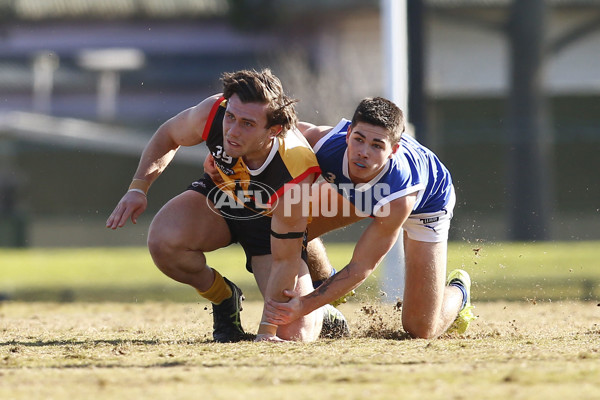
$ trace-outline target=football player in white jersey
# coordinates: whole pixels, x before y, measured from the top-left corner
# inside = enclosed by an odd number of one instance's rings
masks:
[[[450,174],[435,154],[412,138],[402,134],[404,130],[403,112],[391,101],[379,97],[363,99],[357,108],[351,121],[343,120],[335,127],[299,123],[299,127],[315,151],[325,181],[321,185],[319,202],[333,202],[325,207],[315,203],[312,208],[325,209],[337,208],[335,215],[317,215],[309,226],[309,240],[367,217],[371,217],[371,222],[359,238],[350,261],[343,269],[326,280],[312,292],[301,296],[291,291],[284,292],[291,299],[287,302],[268,301],[266,308],[267,321],[276,324],[285,324],[339,298],[360,285],[373,271],[396,241],[400,232],[404,229],[405,277],[405,290],[402,302],[402,324],[406,332],[416,338],[434,338],[448,331],[465,332],[470,322],[475,319],[470,302],[470,278],[466,271],[456,269],[446,276],[448,232],[455,202],[455,194]],[[328,265],[321,253],[321,265]]]

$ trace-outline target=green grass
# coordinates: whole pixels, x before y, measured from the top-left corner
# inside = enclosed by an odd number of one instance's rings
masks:
[[[146,248],[83,248],[79,249],[0,249],[0,295],[16,300],[31,301],[123,301],[127,302],[163,300],[168,301],[196,301],[198,297],[193,290],[166,277],[154,266]],[[469,271],[473,280],[473,297],[475,301],[504,300],[535,300],[594,299],[599,294],[600,270],[597,266],[599,242],[567,242],[472,244],[462,242],[449,244],[448,270],[459,267]],[[244,253],[238,245],[207,254],[209,264],[240,285],[250,299],[260,299],[252,274],[246,273]],[[326,243],[329,257],[336,268],[343,267],[349,260],[353,247],[351,243]],[[359,293],[369,297],[377,295],[379,281],[384,278],[379,270],[359,288]]]
[[[501,299],[514,300],[560,300],[571,299],[590,300],[599,297],[600,273],[598,266],[598,242],[541,242],[536,243],[456,244],[449,247],[449,269],[462,266],[469,271],[474,282],[473,293],[474,300],[497,300]]]

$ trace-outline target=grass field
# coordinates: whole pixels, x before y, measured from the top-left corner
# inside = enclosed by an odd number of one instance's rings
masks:
[[[8,301],[0,302],[0,399],[241,399],[392,399],[600,399],[600,301],[597,294],[600,270],[597,266],[597,243],[572,243],[508,244],[452,244],[449,253],[450,268],[463,266],[472,273],[475,312],[479,317],[463,337],[446,336],[435,340],[409,340],[402,331],[399,312],[391,304],[380,302],[379,282],[385,277],[379,272],[362,286],[354,300],[340,307],[351,323],[352,335],[348,339],[307,344],[292,343],[276,344],[245,342],[234,344],[212,344],[210,307],[190,290],[163,277],[153,266],[145,248],[0,250],[0,294]],[[232,248],[209,255],[209,263],[237,282],[248,296],[242,315],[246,331],[255,332],[262,306],[251,275],[243,271],[244,257],[238,249]],[[345,265],[352,249],[349,245],[327,245],[334,266]]]
[[[22,250],[0,249],[0,296],[21,301],[122,301],[129,302],[152,301],[197,301],[197,296],[194,291],[168,279],[155,268],[146,248],[91,248],[87,249],[36,249]],[[598,242],[551,242],[547,243],[508,243],[486,244],[451,243],[449,247],[449,269],[460,267],[468,270],[474,282],[473,297],[476,301],[511,300],[590,300],[600,298],[600,269],[598,265]],[[234,246],[207,255],[209,264],[241,286],[249,300],[257,300],[261,298],[253,278],[244,268],[245,259],[240,247]],[[333,265],[338,269],[348,262],[353,249],[352,244],[327,244],[327,250]],[[378,296],[381,279],[385,279],[384,272],[377,269],[372,277],[359,288],[359,294],[369,297]]]
[[[288,343],[280,344],[244,342],[233,344],[210,343],[211,316],[202,303],[4,303],[0,310],[2,326],[0,333],[0,399],[228,399],[507,399],[597,399],[600,394],[600,307],[590,302],[531,303],[527,302],[490,302],[477,305],[478,318],[466,336],[427,340],[389,339],[397,329],[398,314],[388,305],[374,305],[366,314],[357,303],[341,305],[353,328],[351,339],[324,340],[311,344]],[[248,302],[243,313],[243,325],[250,331],[257,325],[261,309],[261,302]]]

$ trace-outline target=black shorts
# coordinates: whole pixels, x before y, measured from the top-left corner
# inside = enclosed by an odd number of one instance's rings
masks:
[[[246,255],[246,269],[252,273],[251,257],[254,256],[266,255],[271,254],[271,218],[267,216],[262,216],[256,217],[256,213],[244,207],[238,208],[229,207],[227,204],[222,204],[219,209],[229,229],[232,239],[231,243],[239,243],[242,247]],[[204,176],[188,186],[187,190],[192,190],[202,194],[210,200],[214,206],[217,202],[215,196],[221,191],[215,190],[211,190],[217,186],[206,173]],[[307,259],[306,243],[307,245],[307,235],[305,231],[303,239],[302,253],[301,256],[306,263]]]

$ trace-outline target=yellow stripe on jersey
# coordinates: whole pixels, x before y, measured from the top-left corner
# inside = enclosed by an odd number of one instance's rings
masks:
[[[286,134],[285,138],[278,138],[280,143],[278,151],[288,170],[293,179],[305,174],[307,170],[318,167],[318,162],[312,149],[302,134],[298,130],[294,129]]]

